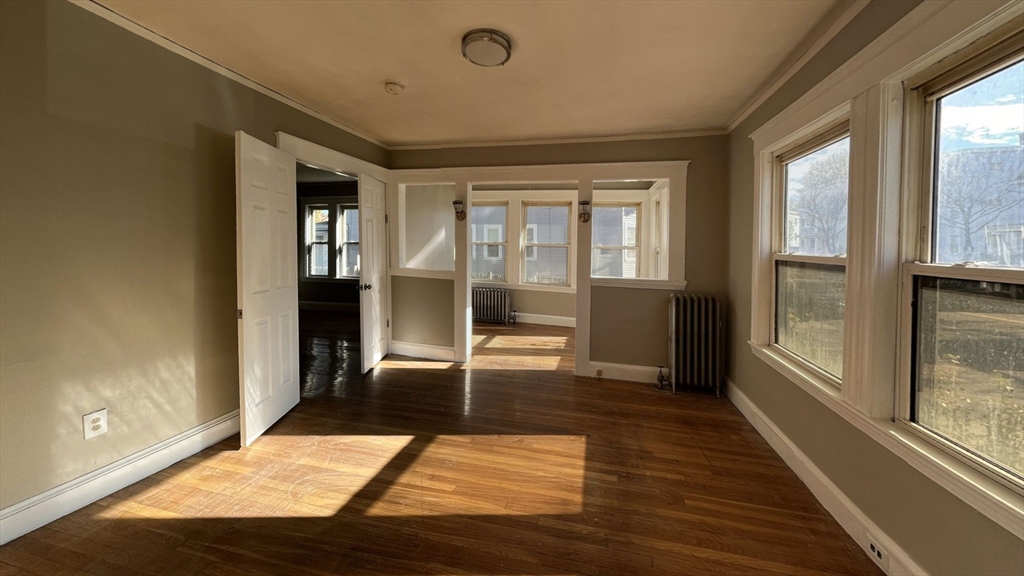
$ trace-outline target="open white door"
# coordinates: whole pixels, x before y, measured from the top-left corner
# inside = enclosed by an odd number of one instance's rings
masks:
[[[385,215],[385,184],[364,174],[358,174],[358,198],[360,225],[360,287],[361,347],[361,367],[364,374],[370,370],[388,353],[386,303],[386,238]]]
[[[248,446],[299,402],[298,349],[297,237],[295,158],[240,131],[236,133],[236,211],[240,425],[242,446]]]

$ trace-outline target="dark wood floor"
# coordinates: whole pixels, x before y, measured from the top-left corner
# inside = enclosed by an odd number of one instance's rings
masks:
[[[564,328],[475,328],[477,363],[469,367],[393,357],[365,379],[358,375],[358,344],[352,345],[352,330],[303,314],[303,399],[299,406],[248,449],[239,450],[236,436],[147,479],[0,548],[0,574],[208,574],[225,575],[394,574],[611,574],[881,574],[727,400],[696,394],[670,395],[647,385],[577,378],[561,367],[571,366],[572,331]]]

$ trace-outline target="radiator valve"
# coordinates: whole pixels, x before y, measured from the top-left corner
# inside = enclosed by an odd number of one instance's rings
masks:
[[[667,376],[663,373],[664,365],[658,365],[659,371],[657,377],[657,386],[656,386],[658,390],[665,390],[669,384],[669,380]]]

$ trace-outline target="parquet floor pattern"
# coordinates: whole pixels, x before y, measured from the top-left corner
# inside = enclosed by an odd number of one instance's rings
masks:
[[[358,333],[331,325],[326,314],[303,313],[302,343],[303,401],[251,447],[240,451],[236,436],[0,548],[0,576],[84,574],[142,575],[197,574],[223,575],[422,574],[752,575],[881,574],[727,399],[693,393],[674,396],[641,384],[577,378],[572,375],[573,329],[546,327],[476,327],[473,363],[464,366],[391,356],[365,379],[358,374]]]

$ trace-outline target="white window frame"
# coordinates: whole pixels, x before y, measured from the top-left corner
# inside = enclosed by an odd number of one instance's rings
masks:
[[[623,262],[636,262],[637,274],[642,276],[642,268],[646,263],[641,251],[646,248],[646,244],[642,242],[642,219],[644,215],[642,208],[642,202],[626,201],[603,201],[594,203],[593,209],[602,208],[636,208],[636,222],[634,228],[634,245],[627,245],[627,229],[624,222],[620,245],[602,245],[591,243],[592,250],[613,250],[618,251],[622,258]],[[632,278],[620,278],[612,276],[595,276],[591,269],[591,277],[595,279],[603,279],[632,280]],[[628,250],[634,250],[634,255],[631,259],[626,255]]]
[[[841,267],[847,272],[846,255],[823,256],[788,253],[787,226],[788,222],[786,205],[787,197],[786,166],[790,163],[796,161],[850,136],[849,117],[843,116],[837,121],[803,138],[776,150],[772,155],[771,178],[772,213],[771,224],[772,251],[771,268],[771,311],[768,323],[768,341],[770,346],[791,361],[802,365],[804,369],[815,375],[826,384],[839,388],[843,385],[841,376],[833,374],[817,364],[786,348],[777,342],[776,330],[778,282],[777,274],[779,262],[800,263]],[[844,338],[843,357],[847,355]]]
[[[340,232],[339,237],[336,269],[338,270],[337,277],[345,279],[359,279],[359,271],[354,275],[349,276],[342,273],[344,269],[343,261],[345,250],[348,246],[353,245],[357,247],[356,253],[357,259],[357,269],[361,267],[359,262],[360,254],[358,249],[359,241],[350,242],[345,240],[348,236],[348,226],[345,219],[345,213],[349,211],[354,211],[358,214],[358,206],[355,204],[340,204],[339,202],[336,206]]]
[[[1014,491],[1024,496],[1024,475],[1008,471],[953,440],[914,421],[912,412],[914,368],[913,364],[915,283],[917,278],[926,277],[957,279],[1012,284],[1024,284],[1024,269],[960,263],[948,264],[934,263],[935,185],[935,171],[937,104],[940,98],[1006,67],[1024,61],[1023,32],[1009,35],[998,33],[962,51],[954,58],[940,62],[907,79],[904,84],[905,124],[909,136],[904,158],[909,176],[904,201],[907,229],[914,231],[905,238],[900,291],[900,331],[899,382],[896,393],[897,403],[895,419],[903,428]]]
[[[1024,3],[989,4],[964,0],[941,3],[924,3],[783,111],[750,134],[754,144],[754,184],[751,295],[750,346],[752,353],[890,452],[1019,538],[1024,540],[1024,500],[1020,492],[987,475],[946,448],[920,437],[898,421],[898,392],[903,384],[900,362],[906,352],[901,336],[906,320],[900,305],[906,287],[903,281],[904,267],[916,264],[918,185],[919,172],[904,168],[914,146],[922,145],[912,117],[906,118],[905,82],[941,61],[951,62],[1007,28],[1019,30],[1019,20],[1024,14]],[[850,117],[851,145],[847,271],[858,280],[847,285],[842,388],[838,389],[769,346],[768,324],[771,310],[772,204],[772,152],[808,136],[845,116]]]
[[[333,196],[331,197],[300,197],[301,212],[304,216],[303,236],[300,240],[300,255],[302,259],[301,276],[303,281],[349,281],[359,276],[341,276],[341,262],[343,246],[347,244],[358,244],[358,242],[344,243],[344,228],[343,215],[345,210],[358,209],[355,198]],[[312,247],[316,244],[327,245],[328,255],[328,273],[324,275],[311,275]],[[312,214],[313,210],[326,210],[328,214],[328,240],[324,242],[312,241],[314,229]]]
[[[333,278],[335,273],[332,255],[332,241],[335,225],[331,217],[331,210],[332,206],[328,203],[305,203],[304,208],[305,221],[304,234],[304,255],[303,278],[320,280]],[[323,245],[327,250],[328,271],[324,274],[312,274],[313,247],[317,245]],[[326,211],[328,215],[326,222],[328,226],[327,240],[322,241],[315,241],[315,223],[312,214],[317,211]]]
[[[576,218],[574,202],[546,201],[523,201],[522,208],[521,244],[523,256],[520,263],[520,284],[529,286],[572,287],[574,275],[573,240],[574,232],[573,223]],[[539,232],[538,226],[527,224],[527,215],[529,207],[566,207],[568,212],[565,244],[532,242],[528,244],[526,230],[532,226],[535,240]],[[536,261],[539,248],[566,248],[567,252],[566,283],[553,283],[529,282],[526,275],[527,261]],[[534,248],[534,257],[527,257],[530,247]]]
[[[471,254],[472,260],[476,260],[476,250],[479,245],[482,249],[482,259],[492,261],[504,258],[505,262],[505,272],[504,270],[505,281],[495,281],[479,279],[471,280],[474,282],[492,284],[504,284],[508,279],[509,267],[508,258],[509,254],[508,247],[508,242],[509,202],[476,202],[472,207],[484,207],[488,206],[501,207],[505,207],[505,231],[504,240],[500,242],[493,242],[487,241],[487,230],[496,228],[500,231],[500,225],[488,224],[483,224],[483,240],[479,241],[476,240],[476,224],[471,225]],[[491,257],[487,255],[487,246],[499,246],[499,257]]]

